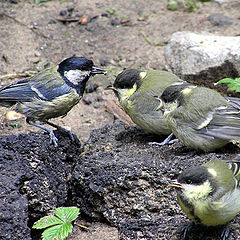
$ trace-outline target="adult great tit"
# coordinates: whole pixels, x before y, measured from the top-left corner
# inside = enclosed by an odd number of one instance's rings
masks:
[[[197,166],[183,171],[176,180],[170,181],[169,186],[175,187],[177,191],[177,200],[180,206],[185,213],[194,223],[210,226],[224,225],[235,217],[240,211],[240,189],[239,185],[240,173],[240,163],[229,163],[219,160],[212,160],[200,166]],[[227,236],[228,232],[226,228],[222,235],[224,240]]]
[[[56,66],[42,71],[32,77],[21,80],[4,87],[0,89],[0,105],[9,107],[14,105],[14,110],[25,115],[27,123],[28,123],[49,132],[51,144],[53,142],[56,147],[57,145],[57,139],[54,134],[53,130],[35,122],[40,121],[70,134],[72,140],[74,139],[70,131],[48,121],[50,119],[66,115],[72,108],[75,105],[79,102],[83,95],[87,81],[92,75],[105,73],[105,71],[94,66],[93,61],[83,57],[71,57],[64,60]]]
[[[171,133],[171,130],[167,126],[164,121],[162,112],[156,110],[160,102],[153,97],[156,95],[162,94],[165,88],[169,86],[174,83],[184,83],[177,76],[169,72],[165,71],[155,70],[141,71],[134,69],[129,69],[121,72],[116,78],[113,84],[108,86],[107,89],[112,89],[116,95],[123,110],[129,115],[133,122],[146,132],[159,135],[167,135]]]
[[[232,140],[240,139],[240,99],[236,98],[224,98],[217,91],[204,87],[199,87],[185,82],[184,84],[167,87],[159,99],[161,103],[157,110],[161,109],[164,113],[164,118],[167,124],[174,134],[184,145],[198,150],[202,150],[208,152],[222,147]]]

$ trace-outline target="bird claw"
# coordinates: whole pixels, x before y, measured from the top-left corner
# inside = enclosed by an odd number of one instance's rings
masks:
[[[182,230],[181,235],[182,239],[187,240],[188,238],[188,234],[192,227],[193,227],[194,223],[192,222],[191,222],[185,226]]]
[[[227,239],[229,235],[229,227],[227,226],[225,226],[222,232],[221,237],[222,240],[227,240]]]
[[[34,122],[27,118],[26,120],[29,124],[39,128],[49,133],[50,139],[50,144],[52,144],[53,143],[55,147],[58,147],[58,142],[57,144],[58,140],[57,137],[55,135],[53,130],[46,127],[40,124]]]
[[[44,122],[51,126],[55,128],[59,131],[69,136],[72,142],[76,142],[78,143],[79,141],[77,137],[69,130],[65,128],[60,126],[48,121]]]
[[[147,144],[152,145],[163,146],[167,144],[170,145],[174,143],[180,141],[177,139],[170,140],[168,136],[165,140],[159,143],[160,142],[150,142]]]
[[[149,145],[153,145],[162,146],[162,141],[161,143],[157,142],[148,142]]]
[[[57,144],[58,140],[57,137],[55,135],[53,130],[51,130],[49,131],[50,139],[50,144],[52,144],[53,143],[55,147],[58,147],[58,142]]]
[[[169,145],[174,143],[179,141],[177,140],[179,139],[175,139],[171,140],[172,136],[173,138],[173,133],[171,133],[165,140],[159,143],[160,142],[150,142],[147,144],[152,145],[163,146],[167,144]]]

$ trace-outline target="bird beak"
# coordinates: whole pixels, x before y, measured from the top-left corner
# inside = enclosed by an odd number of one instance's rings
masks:
[[[112,86],[114,85],[107,85],[109,86],[105,87],[105,90],[115,90],[116,92],[116,88]]]
[[[105,74],[105,76],[107,72],[104,70],[100,68],[94,67],[93,67],[91,71],[91,74]]]
[[[182,184],[180,184],[177,180],[176,178],[175,180],[173,180],[169,181],[168,187],[171,186],[169,187],[183,188]]]
[[[160,97],[161,96],[154,96],[154,98],[160,102],[159,106],[157,107],[156,111],[160,111],[160,110],[164,111],[164,106],[163,102]]]

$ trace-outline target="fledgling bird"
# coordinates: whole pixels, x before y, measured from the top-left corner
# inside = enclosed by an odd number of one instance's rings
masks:
[[[161,109],[164,113],[164,118],[167,124],[174,134],[184,145],[194,149],[209,152],[222,147],[232,140],[240,140],[240,98],[225,98],[216,91],[205,87],[200,87],[186,83],[184,84],[167,87],[159,99],[161,103],[157,110]]]
[[[167,135],[171,133],[171,130],[167,126],[164,121],[162,112],[156,110],[159,104],[158,100],[153,97],[156,95],[161,95],[164,89],[172,84],[180,84],[184,82],[171,72],[156,70],[141,71],[134,69],[129,69],[121,72],[116,78],[113,84],[108,86],[107,89],[112,89],[116,95],[123,110],[129,115],[133,122],[146,132],[159,135]]]
[[[32,77],[21,80],[4,87],[0,89],[0,105],[10,107],[14,105],[14,110],[25,115],[27,123],[28,123],[49,132],[51,141],[57,147],[57,139],[52,129],[50,129],[35,122],[38,121],[47,124],[67,133],[70,134],[72,140],[74,139],[70,131],[48,121],[50,119],[66,115],[72,108],[75,105],[79,102],[83,95],[87,81],[92,76],[96,74],[102,74],[106,72],[102,69],[98,68],[94,66],[93,61],[83,57],[71,57],[64,60],[56,66],[42,71]]]
[[[170,181],[169,186],[175,187],[177,191],[177,200],[180,206],[185,213],[194,223],[206,226],[213,226],[224,225],[234,218],[240,211],[240,188],[239,184],[240,174],[240,163],[229,163],[219,160],[212,160],[200,166],[197,166],[183,171],[176,180]],[[228,230],[226,227],[222,235],[225,240],[228,234]],[[184,235],[187,234],[188,229],[186,227]]]

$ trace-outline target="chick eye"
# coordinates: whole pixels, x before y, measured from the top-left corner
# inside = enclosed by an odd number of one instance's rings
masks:
[[[188,184],[192,184],[192,181],[189,179],[187,179],[186,182]]]

